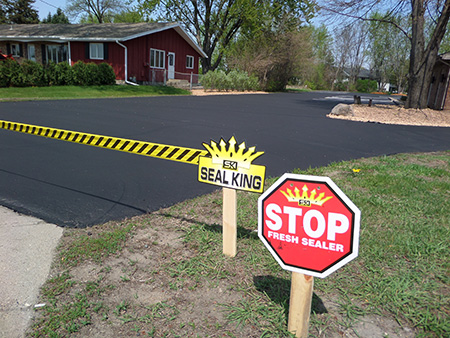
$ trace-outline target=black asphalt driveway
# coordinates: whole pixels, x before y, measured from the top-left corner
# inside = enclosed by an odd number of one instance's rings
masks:
[[[238,142],[245,141],[247,146],[256,146],[257,151],[266,152],[255,163],[267,166],[267,176],[277,176],[294,169],[321,166],[336,161],[404,152],[424,152],[450,149],[450,128],[400,126],[329,119],[325,117],[336,103],[351,101],[352,94],[317,93],[243,95],[166,97],[119,99],[18,102],[0,102],[0,119],[97,134],[203,149],[202,142],[235,136]],[[197,182],[197,166],[151,158],[17,133],[0,129],[0,204],[23,213],[32,215],[62,226],[88,226],[114,219],[120,219],[152,211],[218,188]],[[386,98],[373,96],[375,102],[382,102]]]

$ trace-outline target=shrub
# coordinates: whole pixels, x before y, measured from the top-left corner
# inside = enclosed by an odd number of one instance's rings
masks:
[[[109,64],[105,63],[102,63],[98,65],[99,71],[100,83],[103,85],[114,85],[116,82],[116,76],[113,69]]]
[[[358,79],[356,83],[356,89],[359,93],[360,92],[368,93],[376,91],[378,88],[378,86],[377,81],[373,80],[366,79],[364,80]]]
[[[252,75],[247,78],[245,90],[249,90],[247,91],[254,90],[260,90],[260,88],[259,81],[257,77]]]
[[[317,86],[318,87],[315,82],[307,81],[305,81],[305,85],[308,86],[306,87],[312,90],[317,90]]]
[[[213,84],[213,73],[215,73],[211,71],[205,74],[200,78],[200,82],[205,89],[214,89]]]
[[[50,62],[46,67],[46,71],[49,85],[57,85],[55,86],[64,85],[68,85],[73,84],[72,68],[67,62],[63,62],[56,64],[54,62]]]
[[[73,80],[73,84],[78,85],[84,86],[95,85],[110,85],[115,84],[115,74],[112,68],[109,64],[105,63],[100,64],[90,63],[83,63],[82,61],[78,61],[72,66]]]
[[[3,87],[10,87],[14,77],[17,80],[18,75],[20,71],[20,66],[17,62],[17,61],[9,59],[0,62],[0,86]]]
[[[247,73],[234,70],[227,74],[222,70],[217,70],[215,71],[211,71],[205,74],[201,79],[201,83],[205,89],[215,89],[221,91],[236,90],[240,91],[251,90],[257,90],[259,87],[259,83],[257,78],[253,76],[248,76]]]
[[[84,86],[85,85],[89,86],[94,85],[100,85],[100,79],[99,68],[97,64],[93,63],[87,63],[86,65],[85,82]]]
[[[76,62],[72,67],[66,62],[57,63],[51,62],[44,67],[40,64],[29,60],[25,60],[20,64],[14,60],[7,60],[0,62],[0,87],[16,86],[16,87],[53,85],[57,86],[66,85],[79,85],[83,86],[92,85],[110,85],[115,84],[115,74],[112,68],[109,64],[103,63],[98,65],[93,63],[86,64],[81,61]]]
[[[85,63],[81,61],[77,61],[72,67],[72,76],[73,84],[83,86],[87,84],[87,68],[86,63]]]
[[[339,91],[346,91],[347,89],[347,83],[341,82],[343,81],[339,81],[334,84],[334,90]]]
[[[36,62],[29,60],[24,60],[20,67],[19,74],[13,80],[12,85],[15,86],[25,87],[26,86],[44,86],[48,83],[43,66]]]
[[[73,83],[73,72],[72,68],[69,64],[65,62],[61,62],[61,63],[56,64],[56,68],[57,80],[58,80],[57,85],[72,85]]]

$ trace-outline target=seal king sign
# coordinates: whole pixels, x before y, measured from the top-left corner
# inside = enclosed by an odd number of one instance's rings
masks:
[[[265,166],[251,164],[253,161],[265,152],[255,152],[256,147],[251,147],[246,150],[245,141],[238,145],[234,137],[231,137],[227,143],[222,138],[218,144],[211,140],[210,144],[203,143],[203,145],[209,153],[208,156],[202,156],[199,158],[198,173],[198,180],[201,182],[216,185],[233,189],[261,193],[263,192],[265,175]]]

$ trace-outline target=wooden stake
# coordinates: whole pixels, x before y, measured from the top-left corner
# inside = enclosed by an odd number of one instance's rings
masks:
[[[292,272],[289,312],[288,323],[288,331],[292,333],[297,337],[302,338],[308,338],[308,331],[310,316],[313,291],[314,277],[295,272]]]
[[[237,219],[236,215],[237,203],[237,196],[236,191],[237,190],[223,187],[223,253],[228,256],[233,257],[236,255],[237,249]]]

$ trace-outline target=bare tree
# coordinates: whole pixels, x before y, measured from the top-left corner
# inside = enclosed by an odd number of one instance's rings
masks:
[[[335,68],[335,79],[339,81],[345,69],[347,74],[345,74],[348,80],[347,85],[347,91],[355,84],[362,67],[365,61],[367,53],[367,45],[366,41],[367,35],[367,30],[364,24],[360,23],[358,24],[345,26],[338,30],[335,36],[335,41],[334,56],[336,61]]]
[[[335,68],[334,79],[333,84],[331,89],[335,91],[336,82],[340,81],[345,67],[347,62],[349,51],[348,46],[348,42],[350,39],[350,35],[348,30],[344,29],[338,31],[335,36],[334,50]]]
[[[321,0],[320,5],[322,10],[348,19],[370,21],[376,21],[388,23],[400,30],[411,42],[408,82],[409,88],[406,108],[426,108],[429,88],[431,83],[432,71],[437,59],[439,48],[447,27],[450,16],[450,0],[399,0],[395,1],[389,0]],[[402,26],[392,19],[401,14],[409,14],[408,26]],[[384,17],[371,19],[370,14],[383,8],[390,8]],[[429,38],[424,37],[426,32],[430,32]],[[426,27],[427,21],[431,26]]]
[[[69,15],[75,17],[79,15],[83,15],[87,16],[88,21],[100,23],[110,22],[114,14],[126,8],[125,2],[120,0],[67,0],[67,6],[66,10]]]

